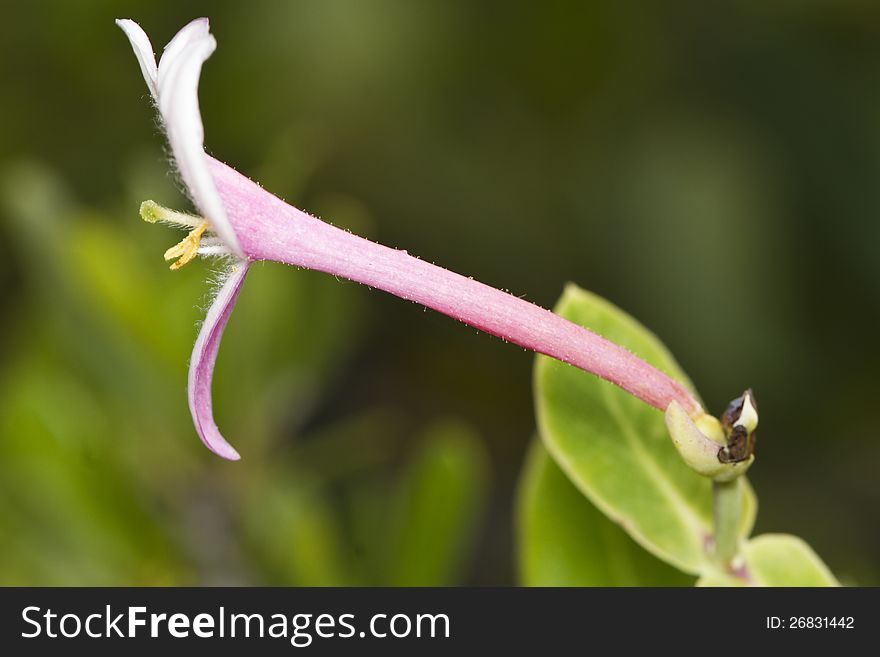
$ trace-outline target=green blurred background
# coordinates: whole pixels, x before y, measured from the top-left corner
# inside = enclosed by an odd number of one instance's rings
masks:
[[[0,33],[0,584],[516,584],[513,509],[517,481],[533,427],[530,354],[408,303],[328,276],[267,264],[254,267],[223,342],[215,381],[217,421],[244,460],[227,464],[202,447],[190,423],[185,397],[186,363],[210,289],[211,263],[202,260],[172,274],[160,256],[180,236],[138,220],[138,202],[148,198],[182,209],[187,206],[173,179],[136,61],[113,17],[136,18],[159,48],[192,17],[208,15],[220,47],[204,69],[200,93],[208,150],[296,205],[352,230],[550,307],[568,280],[608,297],[656,331],[677,356],[714,412],[751,385],[762,407],[759,459],[750,473],[761,503],[757,529],[803,535],[845,583],[880,584],[878,377],[880,304],[880,5],[870,0],[696,2],[514,2],[298,0],[287,2],[43,2],[6,4]]]

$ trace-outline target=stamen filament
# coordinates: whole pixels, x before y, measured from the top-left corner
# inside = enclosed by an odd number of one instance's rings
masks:
[[[198,255],[200,239],[202,235],[208,227],[208,221],[202,220],[186,237],[177,244],[166,251],[163,258],[167,261],[177,258],[176,262],[170,265],[170,270],[176,270],[184,266]]]
[[[148,199],[140,205],[140,214],[143,220],[149,223],[163,223],[178,227],[190,229],[188,235],[177,244],[167,250],[164,255],[165,260],[177,260],[170,265],[170,269],[175,270],[179,269],[199,255],[221,256],[230,254],[229,250],[223,242],[217,236],[202,237],[210,227],[207,221],[201,217],[171,210]]]
[[[219,245],[210,245],[204,246],[205,245],[198,247],[198,255],[207,256],[230,256],[231,254],[229,250],[225,246]]]

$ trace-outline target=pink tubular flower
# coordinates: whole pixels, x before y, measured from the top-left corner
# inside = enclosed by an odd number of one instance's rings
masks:
[[[178,171],[201,217],[177,213],[145,201],[140,211],[145,220],[165,222],[192,230],[182,242],[166,252],[166,260],[177,259],[172,268],[180,267],[197,255],[228,256],[232,261],[228,276],[208,312],[194,348],[190,364],[188,387],[189,404],[196,429],[205,446],[226,459],[237,460],[240,455],[221,435],[212,417],[211,382],[220,339],[252,260],[271,260],[322,271],[379,289],[423,305],[520,346],[558,359],[612,382],[652,406],[664,411],[674,400],[693,418],[703,413],[699,403],[685,387],[616,344],[541,307],[419,259],[338,229],[281,201],[238,172],[206,154],[197,92],[201,67],[217,46],[203,17],[186,25],[167,45],[157,67],[149,38],[135,22],[126,19],[116,21],[129,38],[161,117]]]

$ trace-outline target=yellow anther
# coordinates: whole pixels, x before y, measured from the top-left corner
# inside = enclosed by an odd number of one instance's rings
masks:
[[[187,236],[177,244],[166,251],[164,257],[166,261],[176,260],[170,265],[170,269],[175,270],[179,269],[195,258],[199,251],[201,238],[209,227],[208,222],[201,217],[168,209],[148,199],[140,205],[140,215],[146,222],[151,223],[161,222],[179,228],[191,229]],[[211,245],[215,252],[217,251],[217,246]]]
[[[186,237],[177,244],[166,251],[164,257],[165,261],[178,259],[170,265],[170,270],[176,270],[182,267],[195,258],[198,253],[199,243],[203,234],[208,227],[208,222],[202,220]]]

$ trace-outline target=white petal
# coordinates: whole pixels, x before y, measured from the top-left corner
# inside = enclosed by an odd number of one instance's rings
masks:
[[[145,81],[154,99],[157,100],[158,76],[158,70],[152,45],[147,35],[139,25],[130,19],[116,19],[116,23],[124,32],[128,38],[139,63]]]
[[[228,219],[207,164],[207,156],[204,150],[204,133],[198,101],[198,85],[202,65],[216,48],[216,42],[208,30],[207,19],[197,19],[183,28],[168,45],[159,64],[158,91],[158,101],[159,109],[174,157],[181,176],[195,205],[232,252],[243,258],[243,253]]]
[[[162,77],[165,73],[172,66],[186,46],[194,42],[203,41],[208,38],[213,38],[209,33],[209,22],[207,18],[198,18],[193,20],[178,31],[176,35],[171,39],[165,47],[159,62],[159,76]]]

